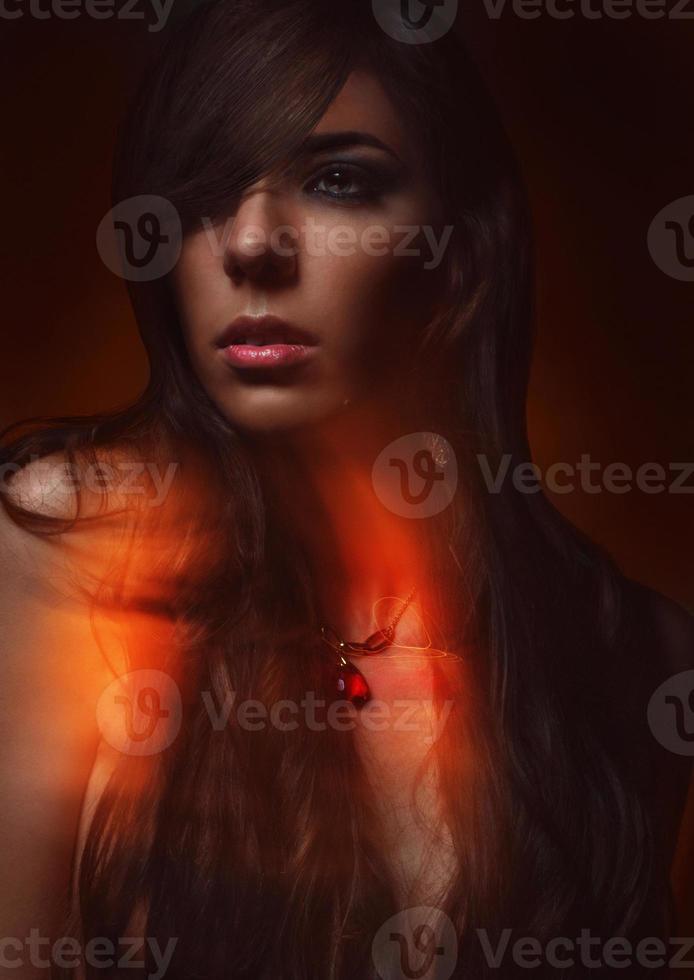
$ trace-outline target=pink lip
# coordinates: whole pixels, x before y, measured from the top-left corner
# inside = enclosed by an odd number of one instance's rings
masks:
[[[272,369],[296,364],[310,358],[316,351],[317,339],[312,333],[296,327],[273,315],[253,316],[238,316],[220,333],[215,342],[225,360],[234,367]]]
[[[222,349],[222,354],[227,361],[235,367],[246,368],[274,368],[298,363],[307,359],[316,351],[315,346],[311,346],[287,344],[273,344],[258,346],[247,344],[232,344]]]

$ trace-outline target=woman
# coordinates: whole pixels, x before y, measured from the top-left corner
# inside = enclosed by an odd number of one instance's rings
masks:
[[[686,760],[663,751],[648,729],[645,706],[661,681],[692,664],[693,623],[678,606],[623,578],[605,555],[563,520],[544,497],[506,478],[491,492],[484,474],[530,461],[525,419],[531,312],[528,217],[515,165],[490,103],[451,32],[432,43],[401,44],[380,26],[367,3],[327,5],[316,0],[219,0],[199,7],[173,35],[146,79],[121,134],[113,199],[162,198],[174,207],[184,227],[181,254],[169,275],[128,283],[152,370],[147,390],[134,406],[108,417],[60,420],[12,440],[2,461],[17,470],[4,486],[7,636],[9,817],[6,874],[15,898],[1,907],[5,935],[24,936],[34,924],[80,941],[146,937],[150,976],[159,950],[175,947],[165,966],[168,978],[375,978],[386,959],[394,976],[449,976],[453,924],[455,976],[492,976],[505,929],[545,945],[556,937],[667,937],[672,927],[667,880],[688,777]],[[107,475],[170,472],[176,476],[155,507],[149,482],[133,495]],[[78,964],[52,956],[55,976],[109,976],[109,969],[85,953]],[[581,976],[589,969],[578,957],[570,968],[542,961],[535,974]],[[99,464],[104,485],[64,478]],[[114,733],[129,710],[131,742],[125,747]],[[526,975],[511,953],[502,962],[503,976]],[[268,710],[250,717],[234,708],[251,700]],[[629,975],[665,975],[634,962]],[[319,715],[339,700],[346,714]],[[113,697],[113,676],[131,678]],[[135,750],[157,730],[155,749]],[[394,724],[404,701],[410,724]],[[435,488],[442,505],[426,507]]]

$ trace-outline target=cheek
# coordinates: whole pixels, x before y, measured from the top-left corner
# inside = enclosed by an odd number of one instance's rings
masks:
[[[356,353],[366,340],[371,344],[381,341],[385,343],[421,328],[432,314],[437,294],[437,286],[432,271],[423,268],[423,257],[399,254],[371,255],[359,247],[354,255],[329,256],[307,260],[305,282],[312,301],[325,319],[326,332],[340,349]]]
[[[209,312],[225,294],[228,289],[220,258],[215,256],[206,239],[199,234],[185,241],[179,260],[173,271],[171,280],[173,292],[186,344],[192,349],[204,342],[203,329]]]

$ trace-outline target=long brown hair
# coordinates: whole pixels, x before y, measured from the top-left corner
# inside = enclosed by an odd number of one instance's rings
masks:
[[[627,672],[627,586],[610,561],[552,508],[543,493],[523,494],[508,480],[497,494],[486,491],[475,456],[483,452],[492,470],[508,453],[512,466],[531,460],[524,414],[532,336],[532,268],[528,213],[517,169],[494,109],[456,35],[410,46],[393,40],[375,23],[370,4],[291,0],[220,0],[202,5],[174,31],[144,82],[120,136],[113,200],[157,193],[175,205],[187,230],[203,215],[222,215],[243,190],[300,146],[356,65],[375,71],[420,139],[454,233],[447,254],[445,312],[422,331],[416,379],[420,417],[447,435],[462,470],[458,499],[431,527],[442,604],[461,608],[459,643],[474,641],[469,670],[474,692],[458,703],[437,747],[442,793],[459,863],[454,883],[440,899],[460,938],[459,975],[491,975],[474,930],[485,927],[492,938],[508,927],[541,940],[591,929],[599,936],[656,935],[666,927],[667,872],[634,758],[649,755],[627,710],[618,724],[611,709],[618,688],[629,704],[643,682],[633,664]],[[125,608],[148,606],[176,627],[176,654],[157,661],[146,643],[131,650],[131,663],[173,672],[185,696],[181,730],[172,745],[154,759],[123,757],[96,809],[79,869],[78,920],[83,937],[124,937],[135,906],[147,908],[147,936],[178,938],[169,978],[372,978],[372,935],[397,908],[379,838],[378,821],[351,739],[338,732],[213,730],[198,694],[270,701],[327,691],[322,657],[317,649],[311,571],[300,545],[285,528],[252,448],[215,407],[190,367],[167,281],[128,284],[152,371],[147,389],[135,405],[109,416],[58,420],[13,442],[2,459],[19,463],[58,449],[72,458],[116,448],[150,459],[182,460],[175,503],[142,520],[137,548],[161,577],[157,600],[135,595],[127,574],[100,599]],[[33,517],[5,500],[13,517],[39,532],[72,526]],[[168,526],[166,553],[147,553],[154,521]],[[475,742],[474,787],[458,746],[472,736]],[[87,978],[104,976],[104,970],[88,967]]]

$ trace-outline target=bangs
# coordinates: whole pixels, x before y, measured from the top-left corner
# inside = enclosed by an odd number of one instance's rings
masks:
[[[282,161],[290,159],[324,114],[346,80],[354,62],[348,31],[336,33],[334,16],[341,4],[328,14],[324,3],[278,3],[275,9],[250,3],[218,1],[201,7],[176,27],[159,60],[146,78],[130,118],[139,138],[122,140],[134,152],[116,161],[113,198],[118,201],[141,194],[157,194],[169,200],[178,211],[185,229],[200,216],[215,217],[232,207],[236,198],[246,187],[275,170]]]

